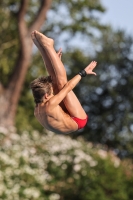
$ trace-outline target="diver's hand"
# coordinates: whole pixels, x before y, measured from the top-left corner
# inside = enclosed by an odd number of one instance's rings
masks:
[[[87,75],[90,74],[96,75],[95,71],[94,73],[93,70],[96,66],[97,64],[97,62],[96,61],[92,61],[84,70],[85,70]]]

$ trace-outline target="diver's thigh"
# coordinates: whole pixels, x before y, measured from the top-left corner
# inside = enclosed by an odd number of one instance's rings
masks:
[[[81,119],[85,119],[86,118],[86,114],[84,110],[77,97],[73,91],[70,91],[67,95],[63,101],[70,115]]]

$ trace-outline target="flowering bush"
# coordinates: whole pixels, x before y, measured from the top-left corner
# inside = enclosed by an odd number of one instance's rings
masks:
[[[126,190],[126,186],[127,180],[120,160],[113,153],[109,152],[109,153],[99,148],[93,148],[92,143],[87,143],[80,139],[78,140],[72,140],[69,136],[56,135],[52,132],[48,132],[41,135],[36,131],[30,133],[25,131],[20,134],[16,133],[15,129],[9,131],[1,127],[0,128],[0,200],[67,200],[113,200],[128,200],[128,194]]]

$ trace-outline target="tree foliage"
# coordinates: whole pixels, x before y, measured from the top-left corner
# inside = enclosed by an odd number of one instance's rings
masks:
[[[7,77],[6,81],[0,83],[0,96],[1,94],[0,103],[3,105],[1,109],[0,116],[0,121],[1,125],[6,126],[13,126],[17,107],[21,92],[29,65],[31,61],[32,43],[30,36],[31,32],[35,29],[39,30],[46,17],[47,10],[49,9],[51,1],[49,0],[42,0],[40,3],[36,12],[36,16],[32,20],[30,17],[30,9],[28,10],[29,7],[34,10],[32,3],[33,4],[37,3],[33,1],[32,0],[30,6],[28,0],[21,0],[20,2],[14,1],[8,1],[5,5],[4,1],[1,2],[2,8],[2,17],[5,18],[10,17],[7,23],[5,22],[3,26],[1,27],[3,28],[1,32],[8,32],[9,36],[9,30],[13,31],[18,37],[16,38],[15,36],[15,39],[19,45],[14,50],[9,46],[13,47],[9,39],[12,37],[14,41],[14,35],[10,35],[10,37],[5,37],[5,42],[7,39],[6,45],[6,47],[8,43],[7,54],[6,56],[12,56],[8,54],[11,50],[12,51],[14,56],[13,64],[13,68],[9,70],[8,71],[9,67],[6,66],[6,72],[8,73],[4,74],[5,70],[3,70],[4,66],[5,65],[9,63],[7,62],[2,62],[1,71],[1,77],[3,74],[8,76]],[[6,10],[7,17],[3,17],[5,10]],[[9,29],[8,31],[8,27],[9,25]],[[10,66],[10,62],[9,65],[7,66]],[[3,50],[5,50],[4,47]],[[5,28],[6,25],[6,30]],[[8,50],[9,47],[9,51]]]
[[[132,144],[133,140],[133,123],[132,125],[133,117],[133,97],[131,92],[133,85],[132,72],[133,74],[133,61],[132,56],[133,38],[127,35],[122,31],[112,32],[109,28],[109,31],[104,33],[101,39],[101,50],[97,51],[96,58],[98,62],[97,73],[97,78],[91,77],[91,80],[89,79],[82,82],[82,87],[78,86],[77,89],[80,98],[88,113],[90,117],[90,123],[89,123],[85,134],[87,139],[93,142],[99,142],[106,145],[110,148],[116,149],[117,153],[122,156],[130,155],[132,158],[133,152]]]
[[[133,118],[133,105],[132,87],[133,83],[132,74],[133,67],[132,50],[133,38],[121,30],[115,31],[108,27],[100,23],[100,15],[104,13],[105,9],[99,0],[91,1],[81,0],[83,1],[67,1],[65,0],[61,1],[57,0],[52,2],[51,7],[47,15],[47,19],[45,23],[42,23],[41,32],[54,39],[55,39],[55,48],[63,47],[63,56],[62,60],[65,65],[69,79],[75,75],[80,70],[86,66],[90,61],[94,59],[98,61],[97,71],[97,77],[91,76],[82,80],[78,86],[74,90],[86,111],[89,116],[89,122],[85,129],[72,135],[73,138],[82,135],[86,139],[95,143],[107,144],[108,148],[113,148],[121,156],[128,156],[132,157],[133,153],[132,142],[133,144],[133,126],[132,122]],[[1,104],[4,111],[5,102],[8,102],[9,107],[6,106],[5,122],[7,122],[7,115],[14,123],[14,118],[16,115],[15,122],[18,130],[30,130],[37,129],[41,131],[43,129],[38,123],[34,117],[33,113],[34,105],[33,99],[29,87],[29,83],[35,78],[46,73],[42,59],[36,48],[33,48],[33,56],[30,65],[30,58],[28,63],[22,80],[19,89],[19,95],[22,89],[21,98],[17,97],[17,101],[13,92],[17,90],[13,88],[18,86],[18,83],[22,74],[16,70],[15,66],[17,58],[21,54],[20,49],[22,48],[20,39],[22,34],[19,28],[18,13],[22,2],[27,2],[26,7],[26,12],[24,17],[24,21],[28,30],[32,30],[30,28],[36,20],[42,6],[41,5],[42,1],[23,1],[10,0],[0,2],[0,9],[1,13],[0,20],[1,23],[0,36],[3,40],[0,40],[1,48],[0,53],[1,57],[0,64],[1,81],[0,88],[1,95],[5,94]],[[15,87],[9,87],[11,78],[14,73],[16,74],[17,80],[13,81]],[[28,56],[27,49],[30,43],[26,42],[24,46],[25,48],[24,53]],[[14,98],[16,108],[12,109],[10,106],[15,105],[11,98]],[[10,110],[14,112],[14,115],[9,115]],[[31,41],[29,32],[28,37],[28,41]],[[19,101],[19,106],[17,107],[18,99]],[[17,64],[17,70],[19,69]]]
[[[2,80],[1,81],[1,104],[4,104],[0,114],[1,124],[5,126],[9,126],[14,125],[14,119],[15,119],[18,102],[20,98],[21,90],[22,90],[26,74],[31,62],[31,57],[32,41],[30,37],[30,34],[32,30],[41,28],[42,32],[46,32],[48,36],[52,36],[57,38],[56,43],[58,43],[58,39],[63,38],[64,34],[68,35],[69,39],[79,34],[87,37],[91,35],[88,26],[99,30],[99,27],[104,28],[98,21],[98,18],[95,17],[95,12],[104,13],[104,9],[100,3],[100,1],[95,0],[95,3],[83,1],[68,1],[66,5],[66,1],[52,1],[52,7],[49,12],[47,18],[47,22],[45,24],[46,14],[51,2],[50,0],[38,2],[38,1],[27,0],[17,1],[10,1],[10,0],[5,3],[3,0],[1,3],[1,8],[4,18],[7,18],[7,26],[2,26],[3,28],[1,34],[3,33],[6,43],[11,44],[7,47],[6,52],[4,48],[2,53],[4,54],[0,67]],[[38,72],[37,66],[33,65],[31,79],[35,74],[37,70]],[[10,65],[10,60],[6,58],[6,64],[4,57],[12,57],[12,62]],[[17,124],[22,124],[18,119],[24,118],[22,117],[18,117]],[[78,12],[77,8],[81,8],[81,13]],[[5,10],[8,10],[6,16],[4,16]],[[24,113],[22,109],[17,109],[22,113]],[[11,41],[15,39],[16,43],[15,44]],[[11,36],[9,38],[4,35]],[[62,21],[62,18],[67,19]],[[86,28],[86,34],[84,33]]]
[[[73,200],[97,200],[95,199],[104,200],[120,200],[118,199],[127,200],[133,198],[132,188],[133,174],[131,162],[124,161],[124,163],[112,152],[108,152],[100,147],[94,148],[93,147],[92,143],[84,142],[81,138],[77,140],[73,140],[67,136],[56,135],[50,132],[40,135],[37,131],[29,132],[25,131],[20,134],[16,133],[15,130],[10,130],[9,132],[5,129],[0,128],[0,164],[1,168],[0,181],[0,198],[12,200],[16,199],[21,200],[21,199],[30,200],[28,199],[37,200],[64,200],[68,199]]]

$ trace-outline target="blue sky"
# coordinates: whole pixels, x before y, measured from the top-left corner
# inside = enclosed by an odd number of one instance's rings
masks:
[[[111,24],[111,26],[112,26],[116,29],[120,28],[125,29],[126,32],[130,34],[133,34],[133,0],[101,0],[102,5],[106,8],[106,13],[104,13],[102,17],[101,16],[102,22]]]
[[[125,30],[129,35],[133,35],[133,0],[101,0],[101,4],[106,8],[106,12],[101,14],[100,15],[100,22],[106,24],[110,24],[115,30],[120,29],[118,28]],[[80,38],[77,38],[76,36],[75,40],[70,40],[71,45],[69,46],[77,47],[75,46],[79,46],[79,44]],[[82,44],[80,44],[80,48],[81,48],[84,50],[86,45],[86,41],[82,40]],[[87,46],[86,48],[88,48],[88,46]],[[91,46],[89,47],[90,49],[91,47]],[[61,37],[60,40],[61,42]],[[60,42],[59,44],[60,46]],[[56,46],[58,47],[58,45]],[[59,49],[60,47],[59,45]],[[88,42],[87,44],[88,45]]]

